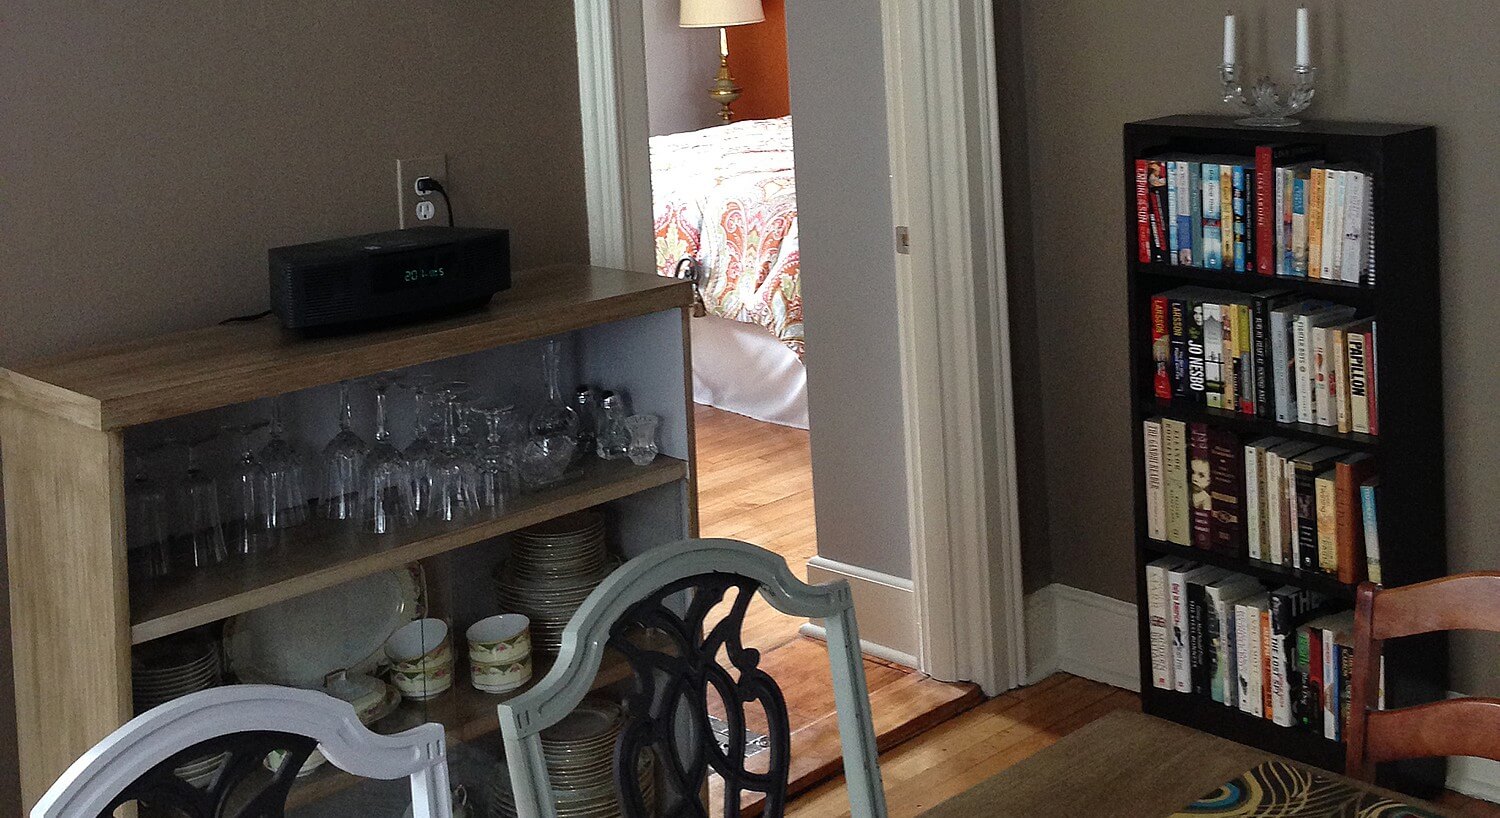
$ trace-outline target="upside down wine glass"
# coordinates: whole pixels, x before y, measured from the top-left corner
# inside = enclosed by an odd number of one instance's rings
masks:
[[[135,457],[132,482],[127,493],[127,530],[129,569],[132,577],[143,579],[166,576],[171,570],[170,535],[167,522],[171,515],[168,496],[162,485],[151,476],[151,468],[160,447],[154,447]]]
[[[348,381],[340,384],[338,431],[324,449],[324,486],[323,499],[325,516],[331,520],[344,521],[359,519],[364,469],[369,447],[352,428],[352,408]]]
[[[407,459],[390,442],[391,436],[387,426],[387,395],[390,383],[381,379],[376,385],[376,421],[375,444],[371,447],[364,467],[363,518],[365,532],[377,534],[387,534],[414,522],[413,482]]]
[[[279,530],[291,528],[307,522],[309,515],[306,479],[308,470],[303,455],[286,436],[283,415],[283,398],[277,398],[272,401],[269,439],[259,452],[259,458],[267,472],[269,527]]]
[[[435,376],[426,374],[413,374],[402,380],[402,386],[413,391],[414,411],[413,441],[403,451],[412,484],[412,507],[415,514],[420,516],[428,513],[431,503],[433,483],[432,465],[438,453],[438,445],[431,436],[431,424],[432,409],[429,404],[431,389],[436,380]],[[437,431],[441,431],[440,423]]]
[[[478,468],[471,451],[462,445],[458,435],[459,384],[449,384],[445,391],[445,406],[443,444],[433,464],[433,492],[430,516],[446,522],[460,521],[469,518],[478,510]]]
[[[271,543],[270,479],[268,470],[252,449],[251,436],[268,425],[264,422],[226,427],[226,431],[237,432],[240,443],[240,454],[229,474],[228,494],[231,515],[229,536],[232,553],[243,556],[259,553],[269,548]]]
[[[178,489],[179,519],[182,527],[181,546],[185,563],[194,568],[204,568],[224,562],[228,556],[220,515],[218,487],[214,479],[200,469],[198,455],[202,446],[212,441],[212,437],[193,439],[183,444],[186,452],[186,471]]]
[[[514,444],[518,434],[516,412],[513,406],[499,401],[490,401],[476,407],[475,411],[485,418],[488,433],[485,444],[480,450],[478,460],[479,469],[477,490],[479,506],[493,514],[503,513],[516,488]]]

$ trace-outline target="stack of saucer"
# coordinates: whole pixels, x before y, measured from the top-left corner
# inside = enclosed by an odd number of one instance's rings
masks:
[[[196,633],[155,640],[138,647],[132,653],[132,683],[133,701],[136,712],[141,713],[175,699],[222,684],[222,674],[217,643]],[[228,754],[219,754],[194,760],[177,768],[175,774],[195,786],[207,785]]]
[[[624,722],[623,712],[618,704],[590,697],[560,723],[541,733],[543,753],[559,818],[621,818],[625,809],[613,780],[614,756],[618,737]],[[518,815],[511,790],[508,769],[502,764],[491,783],[490,798],[494,818],[514,818]],[[652,757],[647,753],[641,756],[637,766],[638,781],[648,810],[654,808],[655,790]]]
[[[500,606],[503,610],[525,614],[529,618],[532,643],[539,650],[553,654],[560,648],[563,630],[580,605],[608,574],[612,565],[606,550],[604,520],[602,513],[590,510],[566,516],[517,532],[514,536],[511,556],[495,575]]]

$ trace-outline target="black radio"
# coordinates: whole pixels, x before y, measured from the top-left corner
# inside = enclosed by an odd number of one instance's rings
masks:
[[[511,268],[508,231],[501,229],[420,227],[269,249],[268,255],[271,309],[287,328],[311,332],[348,330],[439,315],[484,306],[496,292],[509,288]]]

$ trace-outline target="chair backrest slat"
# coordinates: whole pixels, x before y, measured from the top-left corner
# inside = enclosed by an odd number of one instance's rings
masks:
[[[1376,596],[1372,636],[1381,640],[1433,632],[1459,630],[1500,631],[1500,574],[1472,573],[1443,578],[1415,585],[1392,589],[1381,589]]]
[[[1368,714],[1366,761],[1373,763],[1424,757],[1469,756],[1500,759],[1500,699],[1463,698]]]

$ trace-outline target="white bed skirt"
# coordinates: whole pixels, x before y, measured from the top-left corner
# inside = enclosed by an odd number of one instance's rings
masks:
[[[798,356],[762,327],[711,315],[690,321],[692,344],[694,401],[760,420],[801,429],[808,429],[806,370]]]

